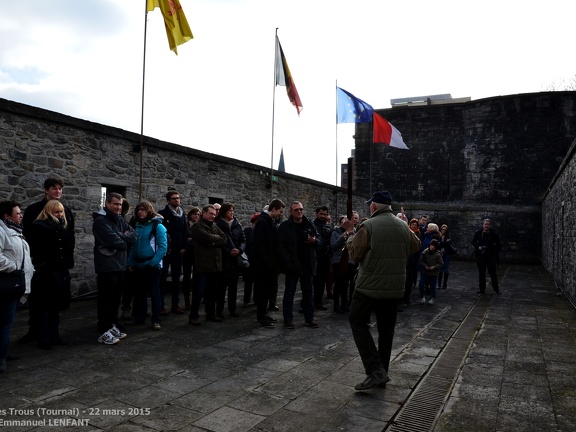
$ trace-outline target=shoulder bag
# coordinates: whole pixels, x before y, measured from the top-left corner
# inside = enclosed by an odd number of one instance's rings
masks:
[[[24,255],[23,257],[21,269],[17,269],[11,272],[0,272],[0,298],[5,299],[17,299],[24,295],[26,287],[26,283],[24,269]]]

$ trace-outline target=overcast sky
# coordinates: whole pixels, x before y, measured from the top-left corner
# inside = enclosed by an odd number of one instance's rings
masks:
[[[169,50],[160,10],[148,13],[144,135],[269,167],[272,162],[272,138],[274,143],[273,167],[277,168],[281,147],[284,151],[286,171],[331,184],[336,184],[336,147],[338,151],[338,164],[346,162],[354,145],[352,124],[336,125],[336,84],[376,108],[388,108],[392,98],[450,93],[454,97],[482,98],[558,88],[576,76],[574,20],[576,4],[573,0],[479,1],[289,0],[180,0],[195,38],[178,48],[179,56]],[[0,0],[0,97],[138,133],[140,129],[144,32],[145,0]],[[289,101],[284,87],[276,87],[274,100],[274,58],[276,29],[304,108],[299,117]],[[404,140],[410,147],[410,136],[404,135]]]

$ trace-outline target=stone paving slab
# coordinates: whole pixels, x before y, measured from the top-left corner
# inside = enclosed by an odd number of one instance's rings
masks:
[[[576,431],[576,321],[574,309],[557,291],[548,274],[539,266],[511,266],[501,269],[503,295],[477,296],[477,270],[473,263],[453,262],[448,290],[438,290],[435,306],[416,304],[416,291],[413,297],[414,304],[399,313],[390,372],[392,380],[385,389],[376,388],[366,392],[355,392],[353,387],[365,377],[345,315],[325,311],[317,312],[320,329],[303,327],[303,317],[296,315],[296,330],[284,330],[280,313],[270,313],[281,321],[275,329],[262,329],[255,323],[255,307],[238,308],[241,318],[226,318],[223,323],[203,322],[200,327],[188,326],[186,314],[163,317],[162,330],[156,333],[147,326],[127,326],[128,337],[115,347],[96,343],[94,299],[76,300],[61,318],[62,335],[72,344],[45,352],[32,345],[19,345],[14,342],[26,332],[27,310],[19,310],[13,330],[11,350],[22,357],[8,364],[8,373],[0,376],[0,421],[23,421],[6,429],[12,431],[46,430],[119,431],[245,431],[249,432],[384,431],[393,428],[395,418],[430,372],[455,382],[434,427],[434,431]],[[38,419],[89,419],[89,425],[80,428],[25,425],[25,420]],[[462,364],[442,366],[439,360],[453,348],[468,353]],[[65,413],[37,417],[24,412],[9,414],[10,407],[37,413],[39,409],[78,410],[78,417]]]

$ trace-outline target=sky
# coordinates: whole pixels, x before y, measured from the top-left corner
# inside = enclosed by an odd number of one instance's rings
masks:
[[[479,1],[289,0],[180,0],[195,39],[178,47],[178,56],[169,50],[160,9],[149,13],[145,40],[145,0],[0,0],[0,26],[0,97],[140,134],[142,118],[142,92],[144,87],[143,133],[154,138],[276,169],[282,148],[287,172],[331,184],[339,184],[339,164],[346,162],[354,146],[354,124],[336,124],[336,84],[377,109],[389,108],[392,98],[442,94],[478,99],[496,96],[561,89],[576,78],[573,21],[576,5],[573,0]],[[289,101],[284,87],[274,85],[274,62],[276,30],[303,105],[300,117]],[[410,135],[402,138],[410,147]],[[145,68],[142,58],[146,46]]]

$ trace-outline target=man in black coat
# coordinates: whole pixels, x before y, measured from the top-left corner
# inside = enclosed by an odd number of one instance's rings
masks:
[[[187,246],[187,221],[185,212],[180,205],[181,201],[180,195],[177,191],[173,190],[166,194],[167,204],[164,209],[160,210],[159,214],[163,216],[163,223],[167,229],[167,232],[170,240],[170,244],[168,252],[164,258],[162,268],[161,283],[163,291],[167,288],[166,280],[168,275],[168,270],[170,267],[171,281],[171,312],[178,314],[183,314],[183,310],[179,306],[180,279],[182,272],[184,254]],[[166,310],[164,307],[164,296],[162,296],[162,313],[166,315]]]
[[[306,218],[303,214],[304,209],[302,203],[295,201],[290,204],[290,217],[278,227],[278,254],[281,270],[285,275],[285,288],[283,302],[284,325],[288,328],[294,328],[293,315],[293,305],[296,288],[299,280],[302,293],[302,304],[306,326],[313,328],[318,328],[318,323],[314,320],[313,279],[316,272],[316,250],[322,246],[322,241],[313,223]]]
[[[115,344],[127,336],[118,327],[118,315],[127,267],[128,251],[129,245],[136,243],[137,237],[136,232],[121,215],[123,198],[119,193],[110,193],[106,198],[104,208],[99,212],[93,213],[94,257],[95,271],[97,275],[98,298],[97,303],[98,331],[100,335],[97,342],[109,345]]]
[[[56,200],[61,201],[63,193],[63,180],[55,177],[51,177],[46,179],[43,186],[44,190],[44,196],[41,200],[29,205],[25,210],[22,221],[24,237],[30,242],[34,242],[34,233],[32,229],[32,225],[44,208],[47,202],[51,200]],[[30,316],[28,321],[29,327],[28,333],[18,340],[22,344],[37,340],[40,335],[40,330],[41,326],[34,320],[38,315],[34,309],[34,306],[30,304],[29,312]],[[66,235],[70,242],[72,251],[74,250],[75,244],[75,221],[74,216],[71,210],[67,205],[63,204],[65,216],[67,221],[66,231]]]
[[[29,205],[25,210],[24,216],[22,222],[24,229],[23,233],[27,239],[30,235],[30,228],[41,212],[44,208],[45,204],[50,200],[56,200],[61,201],[63,193],[63,179],[53,177],[45,180],[44,185],[44,199]],[[71,210],[67,205],[63,204],[67,223],[67,230],[72,240],[73,244],[75,244],[74,221],[74,216]]]
[[[328,206],[321,206],[315,209],[316,217],[313,222],[313,223],[322,240],[322,246],[318,248],[316,253],[317,257],[317,261],[316,274],[313,281],[314,285],[314,305],[317,310],[328,310],[323,304],[323,297],[326,284],[330,270],[332,252],[330,246],[332,232],[332,228],[327,224],[328,210]]]
[[[486,270],[488,270],[494,292],[497,294],[501,293],[498,282],[497,273],[498,256],[501,249],[501,242],[500,237],[492,227],[492,223],[490,219],[483,219],[483,227],[476,232],[472,240],[472,244],[475,250],[475,255],[479,273],[479,294],[484,294],[486,287]]]
[[[255,301],[257,305],[257,320],[262,327],[273,328],[276,320],[267,315],[267,305],[277,279],[278,269],[277,248],[277,231],[275,219],[281,217],[285,208],[285,204],[280,199],[273,199],[269,205],[267,210],[263,210],[258,216],[255,223],[250,242],[251,253],[249,257],[251,267],[254,277],[254,281]]]

